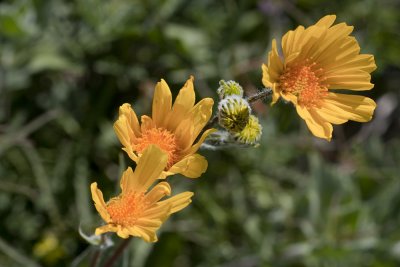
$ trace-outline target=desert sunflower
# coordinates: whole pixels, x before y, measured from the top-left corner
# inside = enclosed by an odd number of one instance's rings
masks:
[[[145,115],[141,116],[141,125],[139,122],[136,114],[129,103],[123,104],[119,110],[119,117],[114,125],[115,131],[123,147],[131,159],[137,162],[146,147],[151,144],[155,144],[168,154],[167,164],[160,178],[164,178],[173,174],[180,173],[189,178],[196,178],[206,171],[208,163],[204,157],[196,153],[200,146],[213,129],[209,129],[204,132],[195,144],[194,143],[201,131],[209,120],[212,113],[213,99],[209,98],[204,98],[195,105],[195,94],[193,84],[194,77],[190,77],[179,92],[173,105],[172,100],[171,92],[166,82],[163,80],[157,83],[153,97],[152,112],[152,117]]]
[[[126,238],[133,236],[139,237],[148,242],[157,242],[156,231],[171,214],[179,211],[187,206],[191,202],[192,192],[184,192],[165,200],[160,201],[160,199],[171,194],[171,186],[166,182],[161,182],[157,184],[148,192],[149,187],[154,183],[161,174],[167,164],[167,154],[153,144],[146,148],[138,162],[134,173],[130,167],[123,173],[120,183],[122,192],[119,196],[112,198],[105,204],[102,193],[97,187],[97,183],[91,183],[91,189],[92,197],[96,208],[102,218],[107,224],[97,228],[94,234],[99,235],[106,232],[116,232],[119,237]]]
[[[279,56],[275,38],[272,42],[272,49],[268,55],[268,64],[262,66],[263,72],[263,84],[273,89],[272,105],[281,97],[286,100],[292,102],[296,107],[297,112],[306,123],[311,132],[318,137],[330,140],[332,136],[332,124],[341,124],[351,120],[361,122],[365,122],[370,120],[376,106],[375,102],[368,97],[342,93],[341,89],[356,91],[369,90],[374,86],[370,81],[370,73],[376,69],[373,55],[365,54],[360,54],[360,48],[356,39],[350,35],[354,27],[341,23],[332,26],[336,18],[336,15],[327,15],[321,19],[314,25],[307,28],[300,26],[284,35],[281,42],[283,57]]]

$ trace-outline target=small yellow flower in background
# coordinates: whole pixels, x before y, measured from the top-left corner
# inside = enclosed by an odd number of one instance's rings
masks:
[[[127,238],[130,236],[140,237],[147,242],[157,242],[156,231],[171,214],[181,210],[191,203],[192,192],[184,192],[162,201],[160,199],[171,194],[171,190],[170,185],[166,182],[161,182],[157,184],[148,192],[149,187],[157,180],[167,165],[168,155],[153,144],[147,147],[138,161],[134,173],[130,167],[123,173],[120,183],[122,192],[119,196],[112,198],[105,204],[102,193],[97,187],[97,183],[91,183],[91,189],[92,197],[96,208],[102,218],[107,224],[96,229],[95,234],[99,235],[106,232],[115,232],[122,238]]]
[[[336,15],[328,15],[319,20],[316,24],[306,28],[300,26],[293,31],[290,31],[283,36],[282,41],[283,61],[279,56],[275,38],[272,42],[272,51],[269,52],[267,65],[263,64],[263,84],[267,87],[271,87],[273,91],[272,100],[272,105],[281,97],[295,105],[298,114],[305,120],[308,127],[315,136],[329,140],[332,136],[332,124],[341,124],[350,120],[365,122],[370,120],[376,106],[375,102],[370,98],[358,95],[350,95],[329,91],[333,89],[346,89],[355,91],[370,90],[374,86],[370,81],[370,73],[376,69],[373,55],[365,54],[360,54],[360,48],[355,38],[348,35],[353,31],[353,27],[342,23],[332,26],[336,18]]]
[[[152,109],[152,117],[142,115],[140,125],[136,114],[129,104],[122,105],[119,110],[119,117],[114,126],[115,131],[126,152],[133,161],[137,162],[145,149],[152,144],[159,146],[162,150],[168,154],[167,164],[160,178],[175,174],[180,173],[189,178],[196,178],[206,171],[208,164],[206,159],[202,156],[196,153],[200,146],[208,135],[215,130],[211,129],[206,130],[198,140],[197,143],[193,144],[204,127],[209,120],[212,113],[213,99],[209,98],[204,98],[195,105],[195,94],[193,84],[194,77],[190,77],[183,87],[179,92],[173,105],[172,100],[171,92],[166,82],[163,80],[157,83],[154,94]]]

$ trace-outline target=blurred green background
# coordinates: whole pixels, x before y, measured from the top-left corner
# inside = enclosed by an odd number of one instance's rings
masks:
[[[271,109],[267,103],[257,102],[252,107],[263,123],[263,136],[259,148],[230,148],[213,151],[200,151],[209,159],[209,170],[200,179],[192,180],[176,176],[169,178],[175,193],[187,190],[195,191],[192,205],[169,219],[159,232],[160,241],[154,245],[135,238],[118,266],[212,266],[235,267],[267,266],[274,267],[335,267],[356,266],[389,267],[400,266],[400,122],[399,118],[400,56],[400,2],[395,0],[336,1],[298,0],[235,1],[131,0],[14,0],[0,3],[0,266],[88,266],[95,250],[78,233],[79,224],[88,235],[101,221],[90,198],[89,183],[97,181],[107,199],[116,194],[122,166],[133,165],[122,152],[112,128],[119,106],[126,102],[132,103],[138,114],[149,114],[155,82],[165,78],[175,95],[190,75],[194,74],[197,98],[212,97],[217,100],[216,90],[220,79],[239,81],[249,95],[261,88],[261,65],[265,60],[272,38],[280,38],[284,33],[300,24],[308,26],[327,14],[337,14],[337,21],[356,26],[354,33],[364,53],[374,53],[378,68],[371,77],[376,88],[363,94],[376,99],[378,106],[373,121],[365,124],[351,122],[335,127],[333,141],[327,142],[312,136],[291,106],[280,103]],[[121,241],[113,235],[114,243]]]

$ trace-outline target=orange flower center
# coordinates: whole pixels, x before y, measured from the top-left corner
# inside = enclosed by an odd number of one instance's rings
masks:
[[[309,60],[305,60],[305,64],[299,64],[291,67],[287,67],[286,71],[280,76],[280,84],[281,90],[285,93],[290,93],[298,97],[298,105],[304,106],[308,108],[315,107],[320,107],[321,101],[328,93],[328,85],[324,83],[325,78],[323,78],[323,68],[316,68],[316,63],[309,63]]]
[[[126,227],[135,225],[137,220],[140,216],[146,209],[148,205],[144,199],[144,193],[132,192],[128,192],[110,200],[107,204],[106,208],[112,219],[112,223]]]
[[[166,169],[168,169],[176,163],[179,159],[178,154],[178,148],[175,136],[174,134],[167,130],[162,128],[151,128],[142,133],[142,137],[138,138],[135,147],[135,151],[138,153],[142,153],[148,145],[153,144],[157,145],[159,148],[168,154],[168,161]]]

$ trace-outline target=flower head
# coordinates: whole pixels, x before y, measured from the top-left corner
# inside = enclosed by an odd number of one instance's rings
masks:
[[[194,142],[206,124],[209,120],[212,113],[213,100],[210,98],[204,98],[195,105],[195,94],[193,86],[194,77],[190,77],[183,87],[179,92],[173,105],[172,100],[171,92],[166,82],[163,80],[157,83],[154,94],[152,109],[152,117],[142,115],[140,125],[136,114],[129,104],[123,104],[119,110],[119,117],[114,126],[115,131],[126,152],[131,159],[137,162],[147,147],[152,144],[159,146],[168,155],[167,164],[160,178],[164,178],[169,175],[180,173],[189,178],[198,178],[207,168],[207,162],[204,157],[196,153],[200,146],[206,138],[214,129],[209,129],[204,132],[194,145]]]
[[[372,99],[362,96],[344,94],[330,91],[333,89],[345,89],[357,91],[368,90],[374,88],[370,81],[370,74],[376,67],[373,55],[365,54],[360,54],[360,48],[355,38],[348,35],[353,31],[353,27],[342,23],[332,26],[336,18],[336,15],[328,15],[319,20],[316,24],[306,28],[301,26],[285,34],[282,39],[283,60],[279,56],[275,38],[272,42],[272,51],[269,52],[267,65],[263,64],[263,84],[267,87],[271,87],[273,91],[273,104],[281,97],[295,105],[298,114],[305,120],[308,127],[315,136],[329,140],[332,136],[332,124],[341,124],[350,120],[365,122],[370,120],[376,105]]]
[[[105,204],[102,193],[97,187],[97,183],[91,183],[91,189],[92,197],[96,208],[100,215],[107,224],[97,228],[94,234],[99,235],[106,232],[116,232],[118,236],[125,238],[132,236],[139,237],[148,242],[157,242],[156,231],[171,214],[181,210],[190,204],[193,193],[189,192],[181,193],[161,202],[160,199],[171,194],[171,186],[166,182],[161,182],[157,184],[148,192],[149,187],[155,182],[167,165],[168,155],[154,145],[150,145],[143,153],[142,157],[138,160],[135,172],[129,167],[123,174],[120,183],[122,192],[119,196],[112,198]]]

